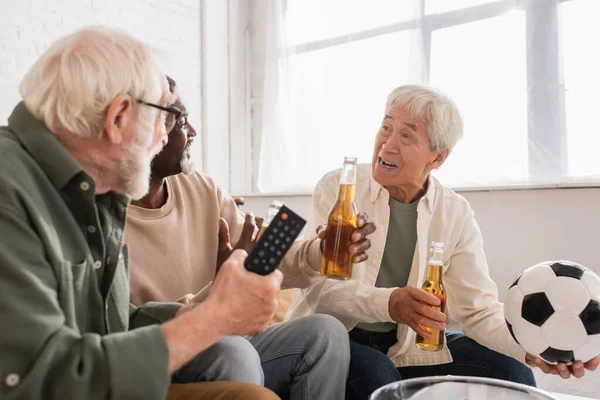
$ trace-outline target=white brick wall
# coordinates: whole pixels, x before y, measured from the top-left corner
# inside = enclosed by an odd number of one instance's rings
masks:
[[[137,37],[150,43],[159,51],[163,60],[164,71],[170,75],[178,82],[184,99],[190,111],[190,121],[200,130],[201,95],[200,0],[0,0],[0,125],[4,125],[13,108],[21,98],[18,91],[20,81],[31,65],[53,40],[87,25],[96,24],[115,26],[129,31]]]

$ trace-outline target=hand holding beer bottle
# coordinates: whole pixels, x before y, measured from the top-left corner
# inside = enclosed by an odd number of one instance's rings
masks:
[[[436,242],[432,242],[430,250],[430,255],[426,271],[426,276],[422,286],[422,289],[438,298],[440,302],[438,306],[434,306],[431,308],[445,314],[446,298],[446,293],[442,281],[443,251],[443,243]],[[445,329],[440,330],[424,326],[420,327],[430,333],[431,337],[424,337],[417,334],[416,341],[416,346],[422,350],[431,351],[438,351],[443,349]]]
[[[351,244],[351,237],[357,226],[357,214],[355,203],[356,167],[357,159],[352,157],[345,157],[339,183],[338,197],[331,210],[328,216],[325,238],[323,245],[323,256],[322,261],[321,274],[331,278],[342,279],[346,280],[351,278],[352,272],[352,261],[349,249]]]
[[[352,264],[362,262],[368,258],[366,252],[371,245],[367,236],[375,232],[376,228],[374,223],[368,221],[368,216],[364,213],[357,213],[354,201],[355,197],[356,173],[356,158],[346,156],[339,183],[338,197],[329,214],[326,227],[321,226],[316,230],[321,241],[321,247],[323,254],[321,274],[328,277],[338,279],[350,279],[352,274]]]
[[[443,344],[443,337],[446,326],[445,304],[446,298],[441,281],[441,269],[443,264],[442,251],[443,247],[432,245],[432,256],[429,260],[425,281],[422,288],[406,286],[395,289],[391,294],[388,305],[389,314],[393,320],[400,324],[405,324],[417,333],[417,346],[429,350],[436,350],[439,343]],[[429,345],[430,341],[434,344]],[[434,251],[435,247],[439,249]]]

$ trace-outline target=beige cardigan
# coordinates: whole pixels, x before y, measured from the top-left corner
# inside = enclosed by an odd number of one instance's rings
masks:
[[[448,294],[448,309],[454,319],[461,323],[464,333],[484,346],[512,357],[524,363],[525,353],[512,338],[504,321],[503,306],[498,300],[496,285],[489,276],[487,261],[483,249],[483,240],[472,210],[465,199],[443,185],[436,179],[430,176],[428,190],[418,203],[417,243],[408,282],[410,286],[419,287],[423,282],[430,241],[444,242],[444,257],[443,278]],[[389,192],[371,178],[371,164],[360,164],[357,169],[356,204],[358,210],[365,212],[377,226],[377,230],[370,238],[372,246],[368,251],[369,259],[365,262],[354,266],[352,281],[323,280],[316,282],[311,288],[296,290],[293,303],[285,319],[293,319],[316,313],[323,313],[335,316],[350,330],[359,322],[394,322],[389,315],[388,306],[390,294],[395,288],[374,288],[386,242],[389,216]],[[440,352],[428,352],[420,350],[415,346],[415,333],[405,325],[398,324],[398,342],[390,348],[388,355],[397,366],[428,365],[447,363],[452,361],[451,355],[446,346]],[[340,169],[326,174],[315,188],[307,231],[311,232],[326,221],[329,210],[336,198]]]

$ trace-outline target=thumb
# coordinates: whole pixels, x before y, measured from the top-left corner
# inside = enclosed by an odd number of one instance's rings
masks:
[[[219,241],[218,250],[221,252],[226,251],[231,249],[230,236],[229,228],[227,223],[225,219],[221,217],[219,220],[219,228],[218,237]]]
[[[327,236],[326,231],[327,233],[326,226],[327,225],[319,225],[321,226],[317,227],[317,237],[322,240],[325,240]]]
[[[245,216],[245,220],[241,232],[239,241],[243,243],[248,243],[252,242],[252,238],[253,238],[256,226],[255,217],[251,212],[247,212]]]

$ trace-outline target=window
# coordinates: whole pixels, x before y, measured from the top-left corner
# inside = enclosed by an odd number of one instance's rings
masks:
[[[460,10],[465,8],[483,4],[492,2],[495,0],[450,0],[452,1],[444,0],[425,0],[425,14],[435,14],[447,12],[449,11]]]
[[[453,97],[461,112],[464,122],[464,135],[447,161],[436,174],[444,183],[469,186],[502,182],[524,181],[528,177],[527,106],[525,44],[525,19],[522,10],[487,19],[453,26],[433,31],[431,43],[431,57],[430,84]]]
[[[371,159],[372,143],[378,128],[377,122],[382,118],[385,99],[400,75],[405,82],[408,66],[402,57],[408,50],[408,32],[399,32],[311,52],[301,53],[290,57],[289,73],[291,106],[296,111],[290,114],[286,123],[295,133],[291,135],[291,151],[306,156],[306,161],[299,156],[296,161],[299,169],[294,168],[299,176],[290,180],[291,174],[271,176],[267,182],[259,180],[259,188],[266,191],[279,190],[310,191],[324,172],[341,167],[345,155],[353,155],[363,162]],[[367,69],[373,72],[368,78],[362,76]],[[390,47],[397,48],[398,52],[389,52]],[[380,59],[386,59],[381,62],[372,62]]]
[[[579,178],[600,175],[600,163],[597,151],[600,146],[600,130],[597,124],[596,116],[598,112],[598,95],[600,91],[600,54],[589,46],[591,38],[600,37],[600,27],[596,18],[600,13],[600,2],[593,0],[573,0],[559,5],[565,86],[565,95],[568,161],[568,172],[570,177]]]
[[[282,9],[279,75],[271,78],[279,81],[277,111],[263,113],[263,129],[254,133],[255,143],[263,143],[258,150],[257,189],[262,192],[309,192],[323,174],[340,166],[345,155],[357,156],[362,163],[370,163],[374,137],[382,118],[386,97],[394,87],[408,83],[424,83],[439,88],[455,99],[465,122],[464,136],[442,168],[434,173],[445,183],[453,187],[548,183],[560,183],[571,180],[600,178],[600,158],[594,156],[600,140],[592,120],[596,107],[593,95],[600,92],[600,57],[582,45],[600,33],[600,29],[593,19],[600,9],[600,3],[595,0],[453,0],[383,0],[367,2],[360,0],[286,0]],[[281,118],[281,124],[270,124],[269,118]],[[260,92],[254,98],[269,97],[268,93]]]

